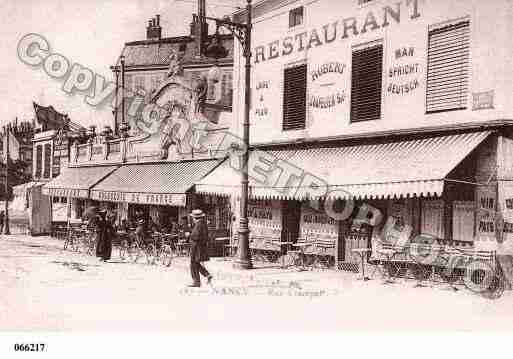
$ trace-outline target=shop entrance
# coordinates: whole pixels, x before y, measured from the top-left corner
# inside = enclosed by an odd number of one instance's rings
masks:
[[[281,242],[289,242],[296,243],[299,235],[301,214],[301,202],[297,201],[283,201],[282,210],[282,229]]]
[[[160,222],[159,224],[163,229],[164,227],[169,228],[173,228],[170,226],[174,223],[178,224],[179,222],[179,211],[178,207],[170,206],[163,206],[159,207],[159,216]]]

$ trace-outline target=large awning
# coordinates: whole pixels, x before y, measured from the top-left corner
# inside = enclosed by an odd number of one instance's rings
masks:
[[[119,166],[96,166],[92,167],[85,167],[63,168],[60,175],[43,186],[43,194],[50,196],[81,198],[88,198],[90,188],[112,173]]]
[[[441,196],[446,178],[455,167],[491,133],[490,131],[477,132],[373,144],[301,149],[264,151],[255,149],[251,152],[248,166],[249,180],[249,195],[254,198],[275,199],[300,199],[326,197],[331,198],[381,198],[415,196]],[[240,195],[240,175],[238,157],[233,155],[209,175],[197,183],[196,192],[222,195]]]
[[[219,165],[220,160],[192,160],[186,161],[169,163],[124,165],[115,171],[109,176],[91,189],[91,198],[96,200],[116,202],[123,202],[145,204],[181,206],[186,206],[186,192],[194,186],[196,181],[198,181]]]

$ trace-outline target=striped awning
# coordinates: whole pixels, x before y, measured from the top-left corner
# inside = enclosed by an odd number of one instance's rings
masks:
[[[251,152],[248,166],[249,180],[249,193],[252,198],[275,199],[338,198],[349,198],[364,199],[415,196],[442,196],[444,182],[450,172],[484,140],[490,135],[491,131],[476,132],[399,141],[338,147],[264,151],[255,149]],[[222,195],[240,195],[240,166],[239,157],[233,155],[209,175],[197,183],[196,192]]]
[[[43,194],[50,196],[61,197],[84,198],[88,198],[90,188],[102,180],[114,171],[119,166],[93,166],[89,167],[75,167],[63,168],[60,175],[43,186]]]
[[[33,181],[25,183],[13,187],[13,195],[16,196],[20,196],[25,195],[28,190],[34,187],[45,184],[43,183],[45,182],[38,182]]]
[[[123,165],[109,176],[91,189],[91,198],[97,200],[104,201],[176,206],[186,206],[186,193],[202,178],[219,165],[220,159],[196,160],[168,163],[134,164]]]

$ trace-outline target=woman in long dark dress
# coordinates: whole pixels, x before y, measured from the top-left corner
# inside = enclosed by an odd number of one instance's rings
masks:
[[[114,234],[114,229],[111,223],[106,218],[106,211],[100,211],[96,219],[96,225],[97,243],[96,256],[101,258],[100,261],[106,261],[111,258],[112,246],[112,238]]]

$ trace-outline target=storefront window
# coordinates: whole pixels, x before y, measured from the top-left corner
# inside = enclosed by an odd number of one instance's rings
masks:
[[[423,200],[421,214],[422,212],[421,225],[421,233],[431,235],[441,239],[445,239],[444,220],[444,215],[443,200]]]

